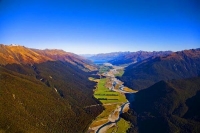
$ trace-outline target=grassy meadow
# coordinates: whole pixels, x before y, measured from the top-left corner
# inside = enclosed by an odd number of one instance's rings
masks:
[[[102,78],[104,79],[100,79],[97,85],[97,87],[95,91],[94,96],[96,98],[104,104],[111,103],[121,102],[125,102],[127,101],[124,94],[120,94],[122,93],[112,91],[105,87],[106,79],[107,78]]]

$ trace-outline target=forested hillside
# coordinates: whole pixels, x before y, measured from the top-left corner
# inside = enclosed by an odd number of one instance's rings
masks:
[[[93,90],[96,84],[88,80],[88,78],[97,72],[91,72],[89,68],[95,67],[89,62],[85,62],[83,59],[84,65],[77,61],[79,57],[75,55],[71,54],[70,62],[69,60],[54,59],[45,55],[40,55],[40,53],[20,46],[13,46],[11,51],[10,49],[1,49],[1,57],[4,57],[5,62],[1,63],[0,68],[0,111],[0,131],[5,132],[61,132],[70,132],[82,132],[86,131],[90,123],[96,116],[102,112],[103,108],[101,106],[93,107],[89,106],[92,105],[97,104],[97,100],[93,97]],[[25,50],[21,52],[14,48]],[[37,57],[41,57],[41,60],[38,61]],[[7,56],[3,56],[5,52]],[[66,54],[65,56],[62,58],[66,58]],[[10,59],[12,59],[10,63]]]

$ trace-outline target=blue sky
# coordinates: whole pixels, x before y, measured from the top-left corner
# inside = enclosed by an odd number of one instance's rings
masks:
[[[36,48],[41,49],[50,48],[62,49],[69,52],[73,52],[77,54],[84,54],[101,53],[123,51],[133,51],[144,50],[148,51],[169,50],[175,51],[200,47],[200,2],[197,0],[54,0],[0,0],[0,43],[5,44],[11,44],[11,43],[23,45],[30,48]]]

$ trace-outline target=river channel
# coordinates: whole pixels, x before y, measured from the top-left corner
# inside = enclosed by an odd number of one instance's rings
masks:
[[[107,73],[101,74],[104,76],[108,78],[111,78],[112,80],[112,87],[109,88],[113,91],[120,92],[122,94],[124,94],[127,100],[127,102],[123,102],[125,103],[121,104],[121,106],[116,108],[109,116],[108,118],[108,122],[105,123],[99,126],[93,128],[92,132],[95,133],[106,133],[107,130],[112,127],[116,125],[117,125],[117,123],[121,118],[120,119],[120,114],[124,113],[125,112],[130,108],[132,108],[130,104],[134,99],[134,93],[138,92],[136,91],[127,91],[123,89],[125,86],[124,87],[122,83],[119,87],[119,89],[114,89],[116,88],[115,85],[116,85],[118,81],[119,82],[124,83],[122,82],[118,79],[115,77],[113,72],[116,72],[118,68],[117,66],[116,68],[112,69],[111,69],[109,73]],[[90,130],[91,132],[91,128],[89,128]],[[121,68],[121,67],[119,68],[120,70]],[[117,113],[117,117],[116,115]],[[90,131],[89,133],[91,133]]]

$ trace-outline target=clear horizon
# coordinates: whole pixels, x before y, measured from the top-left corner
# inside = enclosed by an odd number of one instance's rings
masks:
[[[123,51],[121,52],[128,51],[133,52],[141,50],[144,51],[165,51],[169,50],[174,51],[179,51],[187,49],[195,49],[200,47],[200,2],[193,0],[178,1],[166,0],[161,1],[157,0],[139,1],[133,0],[131,1],[127,0],[123,1],[117,0],[115,2],[108,0],[99,0],[93,1],[89,0],[85,1],[77,0],[72,1],[68,0],[66,1],[60,0],[56,1],[40,0],[33,1],[21,0],[0,0],[0,15],[1,19],[0,24],[0,43],[8,45],[11,44],[18,44],[29,48],[44,49],[61,49],[67,52],[71,52],[77,54],[92,54],[116,52]]]
[[[169,51],[176,52],[186,50],[195,49],[199,49],[200,47],[195,48],[183,49],[175,51],[171,50],[155,50],[151,51],[145,50],[129,51],[112,51],[108,52],[104,53],[106,52],[102,53],[103,52],[97,53],[85,53],[81,54],[72,52],[70,52],[78,55],[90,55],[105,54],[109,53],[124,52],[133,52],[144,51],[148,52],[159,51]],[[67,51],[63,49],[53,48],[45,48],[43,49],[31,47],[27,47],[23,45],[17,44],[13,44],[15,43],[11,44],[2,44],[5,45],[10,46],[8,45],[12,46],[11,45],[15,46],[13,45],[19,46],[23,46],[27,48],[34,49],[43,50],[47,49],[51,50],[55,49],[60,50],[64,50],[65,52],[69,52],[71,51]]]

